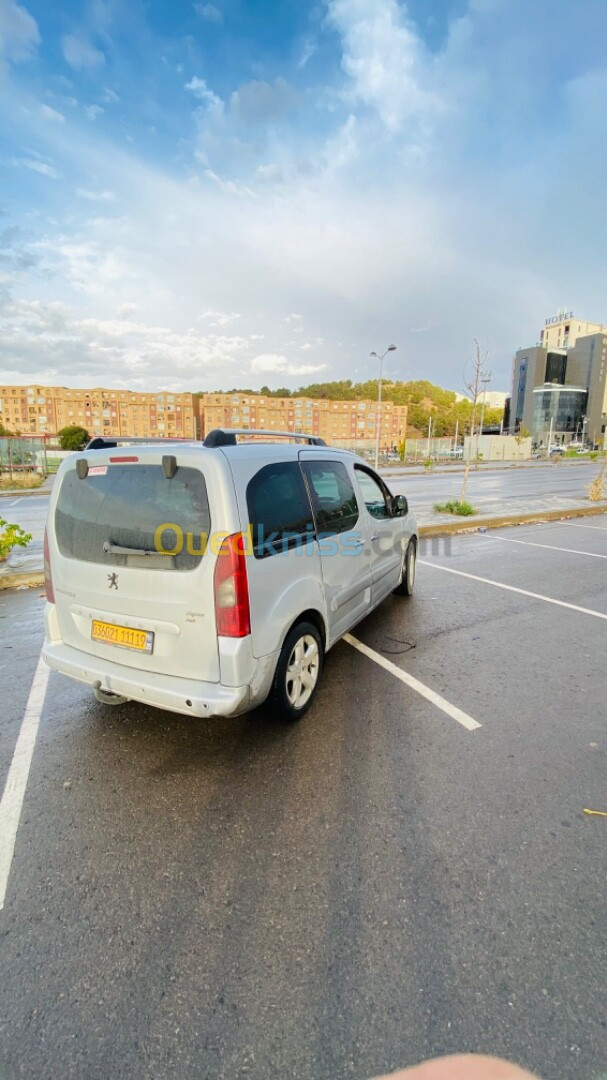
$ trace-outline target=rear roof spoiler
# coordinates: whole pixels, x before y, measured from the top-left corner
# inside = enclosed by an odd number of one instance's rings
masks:
[[[261,429],[232,428],[228,429],[217,428],[210,431],[205,438],[203,445],[208,448],[214,448],[237,445],[237,435],[270,437],[275,438],[296,439],[315,446],[327,446],[326,442],[322,438],[304,433],[287,431],[276,431]]]

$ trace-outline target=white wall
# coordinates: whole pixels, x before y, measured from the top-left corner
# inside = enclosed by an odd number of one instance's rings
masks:
[[[531,437],[518,440],[514,436],[502,435],[480,435],[471,437],[466,435],[464,442],[464,460],[475,460],[477,451],[482,461],[497,461],[523,460],[531,458]]]

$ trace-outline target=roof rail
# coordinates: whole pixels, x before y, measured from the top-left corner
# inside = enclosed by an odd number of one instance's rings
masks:
[[[255,436],[270,436],[274,438],[286,438],[300,440],[315,446],[327,446],[325,440],[319,437],[299,432],[258,429],[231,428],[227,429],[217,428],[210,431],[204,440],[203,445],[209,448],[238,445],[236,436],[240,435]]]
[[[86,446],[84,450],[109,449],[115,448],[120,445],[141,445],[175,443],[188,443],[195,440],[180,438],[153,438],[122,436],[94,436]]]

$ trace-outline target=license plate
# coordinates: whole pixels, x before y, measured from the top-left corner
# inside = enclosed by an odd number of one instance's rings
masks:
[[[96,620],[92,620],[91,636],[92,640],[138,651],[149,653],[153,652],[154,633],[150,631],[144,631]]]

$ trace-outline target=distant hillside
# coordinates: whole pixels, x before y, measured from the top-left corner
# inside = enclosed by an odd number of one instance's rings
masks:
[[[394,381],[384,381],[382,385],[382,397],[396,404],[407,404],[409,408],[408,419],[409,435],[426,434],[430,415],[433,421],[433,432],[435,436],[454,435],[458,420],[460,434],[470,427],[473,404],[467,400],[457,401],[454,391],[445,390],[424,379],[410,382]],[[377,400],[378,380],[372,380],[354,384],[350,379],[323,383],[314,383],[294,391],[284,387],[272,390],[264,385],[259,392],[246,388],[232,388],[229,393],[261,394],[272,397],[297,397],[324,398],[332,400]],[[503,414],[502,410],[485,408],[484,424],[500,424]],[[476,423],[480,421],[480,406],[477,406]],[[211,391],[218,394],[227,391]]]

